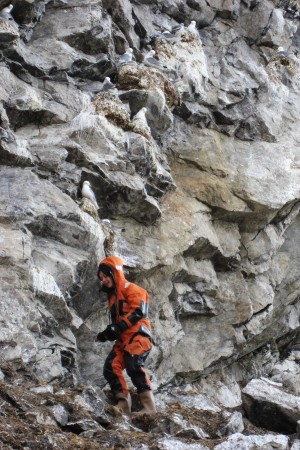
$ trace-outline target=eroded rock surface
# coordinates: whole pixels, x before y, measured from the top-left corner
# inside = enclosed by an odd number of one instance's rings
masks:
[[[0,342],[0,378],[8,390],[23,383],[10,378],[5,366],[10,363],[15,370],[28,371],[51,386],[75,389],[80,383],[98,391],[85,391],[84,398],[98,413],[73,417],[66,403],[50,400],[49,408],[34,412],[11,400],[2,417],[9,417],[11,405],[32,421],[51,427],[61,427],[62,438],[40,439],[38,445],[68,448],[63,432],[64,427],[90,441],[71,442],[72,447],[98,448],[93,436],[113,421],[103,414],[106,400],[97,401],[105,382],[102,375],[103,360],[111,346],[94,343],[95,334],[107,324],[105,297],[99,297],[96,267],[105,255],[118,254],[124,259],[128,278],[144,286],[150,293],[154,346],[147,362],[159,403],[169,403],[173,386],[185,388],[192,382],[197,395],[173,396],[184,409],[190,401],[195,409],[217,411],[223,417],[213,433],[198,423],[188,420],[192,412],[175,411],[171,419],[165,417],[143,432],[173,433],[170,441],[158,435],[155,448],[205,448],[211,444],[200,439],[222,439],[233,432],[232,441],[213,443],[224,450],[242,440],[245,449],[266,444],[288,449],[284,436],[251,441],[234,435],[243,431],[243,418],[233,409],[242,406],[241,385],[261,376],[281,385],[285,395],[299,396],[299,210],[300,206],[299,95],[299,4],[294,0],[268,1],[201,2],[180,0],[161,2],[119,0],[89,1],[14,1],[10,17],[1,14],[0,21]],[[99,211],[80,196],[84,180],[90,180],[99,205]],[[152,443],[140,438],[130,448],[151,449]],[[123,64],[119,57],[129,48],[133,48],[133,60]],[[153,62],[143,58],[151,47],[155,52]],[[130,435],[133,424],[118,424]],[[290,433],[289,424],[272,431]],[[110,77],[113,87],[105,90],[105,77]],[[120,438],[116,435],[108,445],[117,446]],[[0,0],[1,11],[9,2]],[[196,31],[188,25],[195,20]]]

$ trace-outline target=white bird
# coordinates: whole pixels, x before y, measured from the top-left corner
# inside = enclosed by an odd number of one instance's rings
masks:
[[[79,88],[87,93],[91,97],[96,94],[100,91],[102,90],[103,83],[102,83],[99,81],[93,81],[95,82],[86,83],[81,85]]]
[[[114,226],[109,219],[103,219],[102,218],[101,223],[109,227],[112,231],[117,232],[124,232],[125,230],[125,228],[121,227],[122,228]]]
[[[116,88],[115,84],[112,83],[109,77],[105,77],[102,88],[102,91],[108,92],[106,91],[112,90]]]
[[[112,225],[110,220],[108,219],[102,219],[101,222],[102,223],[106,225],[111,228],[112,228]]]
[[[172,28],[171,33],[176,35],[180,35],[179,36],[184,32],[185,26],[184,28],[184,23],[180,23],[180,24],[173,27]]]
[[[89,181],[84,181],[83,184],[81,194],[82,192],[82,197],[89,199],[94,205],[98,211],[99,208],[99,206],[98,204],[94,193],[92,189]]]
[[[180,41],[180,36],[176,36],[171,32],[168,30],[166,30],[162,32],[158,32],[150,36],[149,43],[158,39],[163,39],[168,40],[172,42],[176,42]]]
[[[3,8],[0,12],[0,17],[1,17],[7,20],[14,20],[11,14],[12,8],[13,10],[13,6],[14,5],[10,4],[9,5]]]
[[[278,47],[276,53],[271,56],[268,62],[280,61],[282,59],[280,58],[285,58],[291,60],[293,59],[293,54],[285,50],[284,47]]]
[[[166,38],[167,39],[173,38],[175,37],[174,34],[173,35],[170,31],[166,30],[162,32],[162,36]]]
[[[119,66],[120,65],[126,63],[131,62],[133,58],[133,50],[132,48],[128,48],[126,52],[123,55],[119,56],[118,61],[117,61]]]
[[[199,36],[199,33],[196,27],[196,21],[192,20],[190,24],[188,25],[187,30],[192,33],[196,35],[197,36]]]
[[[148,125],[146,117],[147,108],[146,107],[142,107],[133,117],[132,120],[134,121],[139,120],[143,121],[146,125]]]
[[[154,50],[150,50],[145,56],[144,54],[144,59],[143,61],[145,65],[158,68],[162,68],[167,69],[167,66],[163,65],[159,60],[154,57],[155,53],[155,51]]]
[[[168,40],[172,42],[179,42],[180,40],[180,34],[176,36],[177,35],[172,34],[170,31],[166,30],[162,32],[162,38]]]
[[[284,49],[284,47],[278,47],[276,54],[277,55],[286,56],[287,58],[290,54],[289,52]]]
[[[156,32],[152,34],[149,36],[149,41],[151,41],[161,37],[162,35],[162,33],[160,32]]]

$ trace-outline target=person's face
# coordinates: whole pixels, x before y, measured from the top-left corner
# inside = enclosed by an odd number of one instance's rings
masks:
[[[99,278],[101,282],[102,282],[104,286],[108,288],[112,288],[113,286],[113,281],[111,277],[106,275],[101,271],[99,273]]]

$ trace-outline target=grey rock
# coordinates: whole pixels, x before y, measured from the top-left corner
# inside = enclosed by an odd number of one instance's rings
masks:
[[[0,17],[0,46],[1,50],[4,50],[13,46],[13,47],[17,47],[20,37],[18,30],[16,26],[10,22]]]
[[[33,165],[33,157],[30,150],[28,148],[28,144],[27,140],[23,139],[14,139],[13,135],[8,136],[4,138],[1,142],[0,147],[0,160],[3,164],[21,166],[25,167]]]
[[[133,450],[149,450],[149,447],[145,444],[140,444],[138,445],[133,447]]]
[[[72,422],[68,422],[65,426],[65,428],[71,432],[75,432],[76,434],[80,434],[89,431],[96,431],[100,428],[98,424],[94,421],[90,419],[83,419],[76,421]]]
[[[51,407],[51,410],[53,414],[55,419],[59,425],[63,427],[67,425],[68,421],[69,415],[67,411],[63,405],[59,404],[58,404]]]
[[[257,380],[253,379],[242,391],[243,405],[249,418],[255,423],[268,429],[279,432],[289,431],[291,433],[295,432],[297,423],[300,416],[300,407],[299,398],[290,394],[286,393],[279,388],[272,385],[262,380]],[[256,406],[256,405],[260,405],[259,411]]]
[[[285,20],[284,15],[282,10],[278,8],[274,8],[271,15],[266,29],[261,39],[261,42],[268,45],[275,45],[284,47],[289,45],[291,34],[289,23],[289,21]]]
[[[109,8],[112,13],[112,18],[117,26],[122,32],[130,46],[130,47],[134,47],[139,48],[140,40],[139,36],[135,33],[134,29],[135,23],[133,11],[133,7],[129,0],[105,0],[103,4],[104,8]]]
[[[242,433],[244,430],[244,425],[242,415],[240,412],[236,411],[232,413],[232,414],[228,412],[223,413],[224,417],[228,421],[226,424],[218,433],[221,436],[229,436],[238,433]]]
[[[36,423],[42,425],[55,426],[56,424],[55,420],[49,415],[41,411],[30,411],[25,413],[26,420],[27,420],[32,423]]]
[[[120,172],[110,172],[108,176],[111,184],[109,186],[106,180],[103,180],[104,182],[101,188],[101,197],[105,197],[105,195],[110,195],[111,200],[110,204],[106,204],[106,209],[104,210],[104,214],[109,216],[113,214],[117,214],[126,217],[131,216],[141,223],[150,224],[154,223],[161,215],[159,204],[155,199],[147,194],[142,179],[136,175],[131,175]],[[96,187],[95,189],[96,193],[98,190]]]
[[[72,247],[66,246],[52,239],[39,238],[38,236],[34,238],[32,255],[34,264],[50,274],[55,279],[58,286],[64,294],[75,282],[78,271],[82,270],[84,266],[88,264],[86,252]],[[67,257],[72,253],[72,258],[71,260]]]
[[[52,385],[46,385],[44,386],[39,386],[31,388],[30,391],[38,394],[51,393],[55,392]]]
[[[38,267],[32,267],[32,285],[34,292],[35,296],[43,302],[47,307],[47,308],[56,319],[65,323],[69,324],[71,320],[72,316],[67,305],[63,295],[57,285],[54,278],[46,271]]]
[[[68,155],[68,152],[64,148],[54,147],[45,147],[44,145],[39,147],[35,146],[31,146],[31,152],[36,160],[38,165],[44,169],[48,170],[52,172],[56,172]]]
[[[33,40],[25,45],[22,41],[19,44],[14,50],[14,54],[10,49],[9,55],[20,62],[33,75],[38,77],[53,76],[56,71],[69,71],[75,62],[82,60],[82,55],[77,53],[76,51],[65,42],[60,41],[52,37],[47,37]],[[90,63],[94,62],[92,57]]]
[[[97,21],[95,25],[91,25],[88,29],[82,31],[79,29],[71,34],[65,38],[66,42],[72,47],[88,55],[98,55],[102,53],[111,53],[114,49],[112,26],[112,22],[109,15],[105,17],[101,17],[101,22]],[[95,15],[98,13],[95,11]]]
[[[241,392],[240,387],[236,379],[236,374],[229,371],[225,371],[221,370],[222,376],[219,371],[212,373],[206,377],[201,379],[196,385],[200,391],[207,397],[214,402],[227,408],[233,408],[241,405]]]
[[[288,450],[289,446],[289,440],[287,436],[281,435],[277,435],[267,434],[263,436],[255,435],[247,436],[237,433],[232,435],[228,440],[222,443],[215,446],[215,450],[229,450],[233,448],[240,450],[260,450],[263,446],[267,448],[277,448],[281,450]]]
[[[207,449],[209,448],[204,445],[197,443],[186,443],[180,440],[172,439],[168,438],[159,439],[157,443],[159,450],[169,450],[174,449],[179,450],[209,450]]]
[[[1,196],[1,203],[0,216],[10,218],[25,218],[33,215],[35,211],[39,214],[51,213],[51,208],[54,216],[54,211],[60,211],[62,217],[69,214],[78,215],[78,211],[74,202],[66,195],[47,181],[42,181],[32,172],[26,169],[2,167],[1,172],[5,171],[6,177],[2,177]]]
[[[185,406],[189,408],[193,408],[197,410],[201,410],[215,412],[219,412],[221,411],[217,404],[210,400],[209,397],[198,392],[189,392],[189,385],[187,385],[186,390],[187,391],[183,391],[179,389],[174,388],[170,394],[166,392],[165,394],[158,394],[157,397],[158,401],[167,403],[176,401]]]
[[[105,411],[105,406],[106,404],[103,392],[98,387],[89,386],[84,389],[83,396],[86,402],[91,406],[92,410],[92,415],[95,420],[100,424],[106,426],[110,424],[110,419]]]
[[[45,12],[45,2],[36,2],[32,3],[31,1],[19,1],[19,0],[14,3],[13,15],[16,21],[21,24],[26,26],[30,29],[34,27],[35,23],[41,19]]]
[[[106,0],[94,3],[81,0],[15,1],[11,21],[0,20],[1,51],[0,72],[0,263],[0,358],[18,367],[18,384],[26,367],[47,382],[69,387],[80,383],[88,385],[75,401],[93,419],[91,423],[74,420],[70,430],[95,439],[101,424],[132,431],[129,422],[116,424],[104,409],[102,366],[111,344],[95,344],[94,335],[107,325],[104,298],[98,295],[97,264],[108,254],[116,253],[124,258],[128,277],[148,289],[155,345],[146,362],[161,410],[173,399],[187,407],[217,411],[242,405],[239,384],[262,376],[258,383],[267,383],[265,403],[283,419],[279,425],[295,431],[299,417],[292,410],[299,392],[298,350],[299,308],[299,202],[299,69],[296,3],[252,0],[199,2],[193,1]],[[240,414],[224,415],[226,426],[220,433],[234,435],[221,445],[234,447],[287,446],[285,436],[233,436],[243,428]],[[183,414],[180,425],[173,424],[175,437],[160,437],[152,444],[160,448],[200,448],[201,430],[195,429]],[[100,208],[97,215],[83,206],[79,188],[84,180],[91,180]],[[105,77],[110,76],[118,89],[97,105],[93,95],[98,93]],[[108,246],[101,219],[108,218],[120,232]],[[141,61],[151,43],[161,70],[147,67]],[[117,60],[130,46],[137,61],[119,66]],[[139,128],[129,119],[146,106],[146,122]],[[181,32],[169,40],[162,33],[183,22]],[[284,405],[274,402],[270,390],[280,388],[273,383],[281,383],[280,398]],[[185,30],[190,22],[196,21],[198,36]],[[158,432],[169,432],[169,416]],[[61,447],[56,438],[50,436],[47,443]],[[160,393],[162,385],[174,388],[167,394]],[[47,423],[48,415],[29,420]],[[68,419],[61,409],[60,426]],[[196,382],[189,393],[185,384]],[[187,441],[187,436],[197,439],[197,443]],[[173,386],[180,385],[183,396]],[[255,400],[249,400],[251,412]],[[49,408],[49,418],[56,423]]]
[[[299,450],[300,446],[300,440],[296,439],[296,440],[292,442],[291,449],[292,450]]]
[[[277,362],[274,366],[270,375],[272,380],[279,383],[283,384],[284,388],[295,395],[299,396],[299,381],[300,373],[298,361],[297,351],[292,351],[289,356],[285,360]]]
[[[213,116],[208,108],[202,105],[194,104],[193,102],[183,101],[180,106],[175,109],[174,113],[185,120],[188,123],[197,125],[200,128],[207,128],[213,120]]]
[[[197,440],[209,437],[209,436],[203,429],[198,426],[190,424],[187,420],[184,419],[182,415],[176,413],[172,413],[169,417],[165,418],[161,418],[150,430],[154,433],[166,433],[172,436],[177,437],[188,438]]]
[[[242,8],[239,19],[240,24],[243,29],[244,34],[248,36],[254,40],[252,41],[260,40],[265,34],[270,26],[269,23],[269,19],[273,9],[273,4],[268,1],[265,5],[261,2],[257,2],[257,4],[250,6],[254,6],[254,8]],[[259,20],[255,19],[259,13]]]
[[[170,423],[170,434],[179,437],[196,439],[208,438],[209,436],[204,430],[197,426],[188,423],[177,415],[175,415],[171,418]]]
[[[116,68],[113,62],[104,55],[104,56],[97,57],[96,61],[91,61],[88,59],[83,58],[79,59],[73,63],[68,73],[73,77],[78,77],[94,81],[102,81],[104,77],[114,74],[116,72]]]

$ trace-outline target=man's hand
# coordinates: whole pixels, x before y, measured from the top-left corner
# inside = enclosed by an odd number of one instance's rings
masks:
[[[119,338],[121,333],[121,330],[118,324],[112,324],[108,325],[105,331],[107,338],[109,341],[113,341]]]
[[[104,342],[109,341],[113,341],[120,338],[121,333],[128,327],[124,321],[120,321],[120,322],[108,325],[105,330],[97,334],[96,341]]]
[[[96,338],[95,340],[100,342],[104,342],[103,343],[107,341],[108,339],[107,335],[106,334],[106,330],[103,331],[97,334]]]
[[[103,342],[109,341],[113,341],[119,338],[121,333],[121,330],[118,324],[111,324],[107,326],[105,330],[97,334],[96,341]]]

